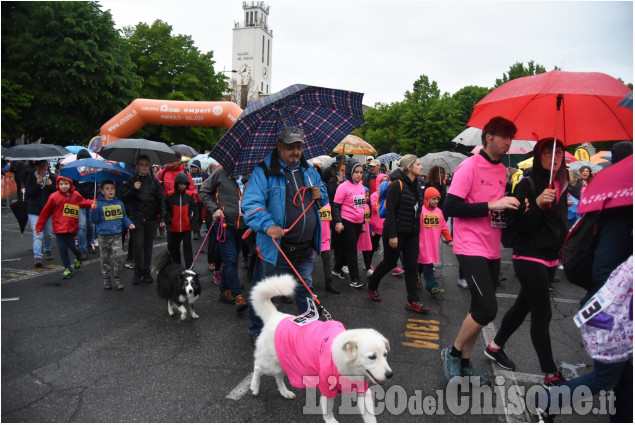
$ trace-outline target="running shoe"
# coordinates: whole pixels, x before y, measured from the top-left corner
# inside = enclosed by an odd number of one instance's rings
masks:
[[[492,348],[490,342],[484,351],[485,356],[491,360],[496,362],[501,368],[514,371],[516,367],[513,361],[510,360],[504,351],[503,348],[497,349]]]
[[[219,300],[220,301],[230,304],[235,304],[236,300],[231,293],[232,292],[228,289],[220,293]]]
[[[239,313],[243,311],[248,308],[248,305],[246,301],[243,296],[239,294],[235,298],[235,303],[236,311]]]
[[[340,279],[346,279],[346,277],[342,272],[338,272],[334,270],[332,271],[332,275],[339,278]]]
[[[464,278],[457,280],[457,285],[462,288],[467,289],[469,288],[467,283],[465,279]]]
[[[69,279],[71,278],[73,273],[71,269],[65,269],[62,275],[62,279]]]
[[[373,290],[367,289],[367,292],[371,301],[380,302],[382,301],[382,297],[379,295],[377,290]]]
[[[405,308],[407,310],[417,312],[415,313],[425,314],[429,313],[430,309],[426,307],[425,307],[419,302],[415,302],[407,301]]]
[[[545,374],[543,385],[543,387],[548,388],[553,386],[557,386],[563,384],[566,380],[562,375],[560,371],[558,371],[551,377],[549,377],[548,374]]]
[[[430,293],[432,297],[436,297],[443,294],[445,291],[444,289],[440,288],[432,288],[430,291]]]
[[[470,362],[467,367],[461,367],[460,369],[460,373],[462,377],[478,377],[479,379],[479,385],[481,386],[490,385],[490,381],[479,373],[473,366],[472,366]]]
[[[82,261],[79,260],[81,259],[76,258],[74,262],[74,268],[77,269],[81,268],[82,266]]]
[[[222,279],[222,274],[220,270],[218,270],[213,273],[213,279],[214,283],[218,285],[221,283]]]
[[[391,273],[392,273],[393,276],[399,276],[404,274],[405,272],[404,270],[397,267],[393,269]]]
[[[366,270],[366,276],[368,277],[372,276],[372,275],[374,272],[374,267],[372,267]]]
[[[461,376],[460,359],[459,357],[455,357],[450,355],[451,350],[453,346],[449,346],[441,351],[441,359],[443,363],[443,368],[444,376],[449,382],[453,377]]]
[[[349,271],[348,266],[344,266],[342,267],[342,271],[345,275],[349,275]]]
[[[134,269],[135,267],[135,262],[133,260],[129,260],[125,262],[125,267],[130,269]]]
[[[358,281],[351,281],[350,284],[351,287],[356,288],[363,288],[365,286],[362,282]]]

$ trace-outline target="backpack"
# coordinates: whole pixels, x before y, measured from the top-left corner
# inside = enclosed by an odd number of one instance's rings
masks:
[[[565,275],[568,281],[587,290],[593,289],[594,284],[592,278],[592,268],[594,257],[594,251],[597,243],[596,238],[598,231],[598,212],[589,212],[582,215],[580,219],[575,223],[569,231],[562,248],[561,255],[561,260],[564,270]]]
[[[386,218],[386,198],[388,187],[391,182],[387,181],[381,183],[379,189],[379,196],[377,202],[377,208],[378,214],[380,218]],[[403,184],[401,180],[398,180],[400,185],[400,190],[403,190]]]
[[[506,248],[513,248],[517,238],[517,218],[514,216],[506,215],[506,226],[502,229],[501,236],[501,244]],[[530,184],[532,195],[535,191],[535,182],[531,176],[527,176],[523,178],[528,180]],[[514,193],[509,193],[511,194],[506,194],[506,196],[510,196]]]

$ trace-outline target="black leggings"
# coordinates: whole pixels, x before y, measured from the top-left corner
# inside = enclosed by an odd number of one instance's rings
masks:
[[[515,302],[504,316],[499,330],[493,341],[502,348],[509,338],[522,324],[527,314],[531,312],[530,336],[539,360],[540,366],[543,373],[554,373],[558,370],[553,359],[549,328],[552,315],[549,291],[549,285],[555,274],[556,267],[548,267],[535,261],[519,260],[513,259],[515,273],[521,285],[521,289]]]
[[[369,251],[362,251],[363,261],[364,259],[364,265],[366,269],[370,269],[372,265],[372,259],[374,254],[377,250],[379,246],[379,243],[382,238],[382,234],[371,235],[371,239],[372,249]]]
[[[363,223],[354,223],[344,219],[342,221],[344,228],[338,236],[340,248],[336,254],[333,270],[341,273],[342,266],[347,265],[349,269],[349,273],[351,281],[359,281],[359,274],[357,254],[357,244]]]
[[[418,287],[417,262],[419,250],[419,235],[417,232],[409,233],[402,233],[398,234],[398,244],[396,249],[391,248],[389,242],[389,238],[386,231],[383,236],[384,256],[382,262],[378,265],[368,281],[368,286],[370,290],[376,291],[382,278],[397,266],[397,262],[402,252],[405,272],[405,281],[407,293],[407,300],[410,302],[419,302],[420,298]]]
[[[460,266],[464,271],[471,295],[471,299],[470,312],[472,319],[480,325],[485,326],[494,320],[497,312],[497,303],[495,295],[495,290],[498,283],[500,268],[500,259],[490,260],[486,258],[478,256],[457,255]]]

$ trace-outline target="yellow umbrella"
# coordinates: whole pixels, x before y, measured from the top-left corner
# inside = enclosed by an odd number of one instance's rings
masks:
[[[377,152],[371,145],[362,139],[356,136],[348,134],[332,151],[334,153],[344,154],[348,155],[353,154],[363,155],[376,154]]]
[[[533,157],[530,157],[518,163],[518,169],[523,170],[533,166]]]

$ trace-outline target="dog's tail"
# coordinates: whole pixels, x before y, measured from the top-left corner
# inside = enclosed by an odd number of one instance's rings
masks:
[[[285,274],[286,275],[273,276],[260,281],[251,291],[251,301],[257,315],[266,322],[277,310],[271,299],[276,296],[292,296],[294,292],[297,283],[291,275]]]
[[[151,269],[152,271],[157,273],[164,269],[164,268],[172,262],[172,259],[167,249],[166,249],[157,256],[153,264]]]

